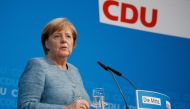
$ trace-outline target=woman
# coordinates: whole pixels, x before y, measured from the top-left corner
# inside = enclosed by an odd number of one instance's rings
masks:
[[[85,90],[81,79],[80,74],[77,68],[71,64],[67,62],[67,58],[71,55],[72,51],[76,46],[77,34],[75,27],[65,18],[56,18],[49,22],[44,29],[42,33],[41,39],[43,48],[46,55],[46,57],[38,58],[34,58],[29,61],[21,77],[20,78],[19,85],[18,108],[21,109],[89,109],[89,97]]]

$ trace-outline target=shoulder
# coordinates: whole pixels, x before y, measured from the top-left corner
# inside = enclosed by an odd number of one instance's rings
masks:
[[[81,75],[79,69],[75,66],[73,64],[67,63],[68,65],[69,70],[68,70],[72,75],[74,79],[75,77],[76,81],[77,79],[81,80]]]
[[[69,69],[74,70],[78,72],[79,71],[77,67],[70,63],[67,63]]]
[[[66,63],[68,64],[68,71],[71,72],[73,73],[71,74],[81,77],[79,69],[77,67],[70,63]]]
[[[34,57],[36,58],[32,58],[28,60],[27,65],[28,66],[33,66],[42,67],[43,66],[44,67],[48,65],[48,62],[46,58],[44,57]]]
[[[41,64],[45,63],[45,57],[34,57],[36,58],[32,58],[28,60],[28,64],[29,63],[37,64],[37,63]]]
[[[45,77],[45,73],[43,69],[44,69],[43,62],[44,64],[43,60],[45,59],[41,58],[31,58],[33,59],[29,59],[21,76],[20,79],[21,82],[26,81],[28,81],[32,79],[38,79],[43,78]]]
[[[25,71],[32,70],[39,70],[37,71],[42,70],[48,68],[49,65],[47,59],[46,61],[45,57],[34,57],[36,58],[32,58],[28,60],[26,65],[25,66]]]

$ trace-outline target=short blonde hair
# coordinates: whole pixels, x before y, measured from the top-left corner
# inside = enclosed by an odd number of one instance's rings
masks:
[[[74,43],[74,47],[76,44],[77,36],[77,32],[75,27],[74,26],[70,21],[65,18],[56,18],[54,19],[49,22],[48,23],[44,28],[42,32],[41,38],[41,42],[43,47],[44,52],[47,56],[48,52],[48,50],[45,45],[45,42],[48,40],[49,36],[53,34],[54,32],[59,31],[63,29],[67,29],[67,28],[71,30],[72,32]]]

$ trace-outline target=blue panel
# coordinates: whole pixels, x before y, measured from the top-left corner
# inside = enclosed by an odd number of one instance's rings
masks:
[[[172,109],[190,109],[190,89],[189,85],[190,81],[190,39],[185,39],[172,36],[163,35],[125,28],[99,23],[98,1],[94,0],[73,1],[71,0],[48,0],[44,1],[34,0],[29,1],[23,0],[16,1],[2,0],[0,2],[0,23],[1,25],[0,34],[1,41],[0,45],[1,49],[0,56],[0,109],[16,109],[17,91],[17,86],[18,80],[28,60],[33,57],[39,57],[44,56],[40,40],[41,31],[46,23],[50,20],[57,17],[66,17],[76,26],[78,33],[79,40],[78,38],[77,46],[69,59],[69,62],[75,65],[80,69],[84,84],[92,100],[92,89],[96,87],[101,87],[105,89],[106,101],[110,103],[109,108],[112,109],[123,109],[124,103],[118,90],[110,74],[98,66],[97,61],[100,61],[113,68],[121,72],[134,82],[139,89],[156,91],[168,95],[170,98]],[[132,109],[136,106],[135,97],[135,90],[130,86],[128,82],[121,78],[117,77],[121,85],[130,108]]]

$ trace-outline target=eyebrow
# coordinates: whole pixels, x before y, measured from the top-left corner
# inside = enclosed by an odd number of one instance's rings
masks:
[[[71,34],[73,33],[67,32],[64,34]]]
[[[56,33],[52,33],[55,34],[63,34],[60,32],[54,32]],[[65,34],[72,34],[72,32],[65,32]]]

